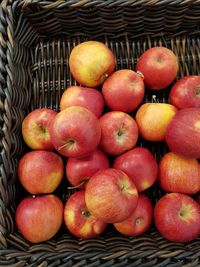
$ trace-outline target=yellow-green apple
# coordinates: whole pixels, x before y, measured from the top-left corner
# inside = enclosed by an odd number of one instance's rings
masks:
[[[65,109],[57,114],[51,126],[50,132],[53,144],[56,150],[61,154],[67,157],[83,157],[88,155],[96,149],[99,144],[101,136],[101,130],[99,121],[93,113],[87,109],[79,106],[73,106]]]
[[[116,223],[124,220],[130,216],[135,209],[137,205],[138,199],[138,192],[134,183],[125,173],[120,170],[111,168],[99,171],[92,176],[88,182],[86,186],[85,197],[86,205],[91,214],[97,218],[107,223]]]
[[[111,110],[127,112],[128,113],[136,109],[142,101],[144,97],[144,91],[145,91],[143,79],[135,72],[131,70],[127,69],[123,69],[117,71],[110,75],[103,84],[102,91],[105,101],[107,105]]]
[[[165,139],[168,146],[172,152],[179,154],[186,157],[199,159],[200,157],[200,108],[186,108],[178,111],[177,113],[169,124],[167,128]]]
[[[100,117],[103,111],[104,107],[104,100],[102,94],[98,91],[91,88],[82,87],[78,86],[71,86],[65,90],[61,98],[60,103],[60,110],[62,110],[71,106],[81,106],[86,108],[95,114],[97,118]]]
[[[82,190],[77,192],[70,196],[70,198],[68,199],[64,208],[64,221],[67,228],[73,235],[79,238],[86,239],[93,238],[97,236],[103,232],[106,227],[107,224],[96,218],[89,212],[85,203],[85,191]]]
[[[186,76],[182,78],[175,83],[170,91],[169,97],[170,101],[170,103],[177,107],[179,109],[194,107],[196,107],[200,108],[200,76],[190,75],[191,76]]]
[[[134,119],[129,115],[123,112],[117,111],[112,111],[104,114],[99,120],[101,128],[101,138],[100,147],[107,153],[111,155],[118,155],[123,153],[133,148],[137,142],[138,138],[138,128],[136,123]]]
[[[154,210],[154,221],[157,228],[160,233],[167,239],[171,241],[184,243],[185,242],[191,241],[197,238],[200,234],[200,205],[193,199],[189,196],[179,193],[170,193],[160,198],[156,204]]]
[[[171,84],[172,82],[176,77],[178,73],[179,68],[178,59],[176,55],[169,49],[164,47],[154,47],[145,51],[140,57],[137,62],[136,66],[136,70],[142,74],[144,78],[144,82],[147,88],[151,89],[158,90],[165,88]]]
[[[25,198],[21,201],[17,207],[15,216],[16,220],[16,225],[19,231],[25,239],[33,243],[37,243],[45,241],[50,239],[57,233],[61,226],[63,219],[63,205],[60,199],[56,196],[51,194],[39,196],[29,196]]]
[[[135,117],[138,127],[140,135],[146,140],[151,141],[164,141],[167,127],[175,115],[177,111],[177,110],[173,105],[165,103],[146,103],[139,107]]]
[[[113,168],[122,170],[124,172],[131,178],[136,186],[137,190],[140,192],[145,190],[153,185],[157,178],[158,174],[158,165],[154,157],[151,152],[147,149],[143,147],[137,147],[115,158],[114,162],[113,163]]]
[[[98,149],[96,149],[96,150],[89,155],[89,156],[77,159],[78,158],[70,158],[67,160],[66,169],[66,175],[71,185],[80,187],[78,188],[80,189],[84,189],[85,185],[92,175],[94,175],[97,171],[102,170],[109,168],[109,162],[108,158],[103,152]]]
[[[69,59],[69,64],[70,70],[75,80],[83,86],[90,87],[96,87],[100,86],[109,75],[114,71],[115,67],[115,58],[112,52],[104,43],[96,41],[85,41],[75,46],[72,50]]]
[[[172,192],[190,194],[194,194],[199,192],[200,190],[200,166],[197,160],[195,159],[190,159],[179,155],[172,152],[169,152],[163,156],[159,164],[159,183],[162,189],[167,192]]]
[[[51,124],[55,117],[57,113],[54,111],[50,109],[44,108],[40,108],[42,109],[36,109],[29,113],[24,119],[22,123],[22,132],[23,138],[25,142],[31,149],[36,150],[53,150],[53,146],[51,141],[50,132],[49,134]]]
[[[29,193],[34,194],[52,193],[56,189],[60,183],[63,177],[64,171],[64,165],[61,157],[54,153],[55,152],[38,150],[39,151],[32,151],[27,153],[20,159],[18,167],[18,176],[20,181],[23,186]]]
[[[117,223],[114,224],[114,227],[121,233],[128,236],[137,236],[142,234],[146,232],[150,227],[152,222],[153,214],[153,206],[150,200],[146,195],[141,193],[140,195],[139,193],[138,203],[136,208],[133,212],[130,217],[129,217],[125,220],[121,222]]]

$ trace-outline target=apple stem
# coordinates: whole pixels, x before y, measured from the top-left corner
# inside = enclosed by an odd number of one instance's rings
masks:
[[[84,179],[79,185],[75,186],[66,187],[69,189],[74,189],[78,188],[87,183],[86,179],[85,181]]]
[[[144,74],[143,76],[142,72],[138,71],[136,72],[144,81]]]
[[[57,149],[58,151],[64,148],[73,144],[74,144],[74,140],[71,139],[69,140],[63,145],[57,148],[59,149]]]

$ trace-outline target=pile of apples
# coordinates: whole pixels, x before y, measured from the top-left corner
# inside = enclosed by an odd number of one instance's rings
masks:
[[[124,69],[115,71],[115,58],[112,52],[105,44],[95,41],[86,41],[74,47],[71,52],[69,60],[69,67],[74,78],[82,86],[70,86],[63,94],[60,100],[60,109],[58,113],[50,109],[45,108],[33,110],[24,119],[22,125],[22,133],[25,143],[33,150],[24,155],[19,162],[18,171],[19,180],[23,186],[31,195],[21,201],[16,210],[16,224],[21,234],[30,242],[37,243],[50,239],[57,233],[63,222],[66,227],[74,236],[84,239],[93,238],[102,233],[108,224],[113,224],[117,231],[128,236],[134,236],[142,234],[148,230],[152,224],[153,218],[156,228],[168,240],[178,242],[186,242],[196,239],[200,234],[200,208],[198,196],[200,189],[200,166],[198,162],[200,155],[200,76],[186,76],[175,82],[170,91],[169,98],[169,103],[144,103],[145,90],[165,90],[176,79],[179,68],[178,59],[172,51],[164,47],[156,47],[146,50],[137,61],[136,70]],[[147,148],[138,146],[139,139],[158,143],[165,141],[170,150],[157,162],[153,155]],[[54,192],[63,179],[67,179],[71,186],[77,189],[64,204]],[[144,192],[156,182],[167,193],[160,198],[154,207]]]

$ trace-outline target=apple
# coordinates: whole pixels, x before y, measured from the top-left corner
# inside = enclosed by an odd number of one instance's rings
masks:
[[[27,153],[20,159],[18,167],[18,176],[20,181],[23,186],[29,193],[34,194],[52,193],[56,189],[60,183],[63,177],[64,171],[64,165],[61,157],[54,153],[55,152],[38,150],[39,151],[32,151]]]
[[[138,128],[136,123],[134,119],[129,115],[123,112],[117,111],[112,111],[104,114],[99,120],[101,128],[101,138],[100,147],[107,153],[111,155],[118,155],[123,153],[133,148],[137,142],[138,138]]]
[[[183,77],[175,83],[171,90],[169,95],[170,103],[177,107],[179,109],[194,107],[196,107],[200,108],[200,76],[190,75],[191,76],[187,76]]]
[[[171,241],[178,242],[182,243],[194,240],[200,235],[200,206],[195,200],[188,196],[180,193],[170,193],[160,198],[156,204],[154,210],[154,218],[155,224],[158,230],[161,234],[163,236],[167,239]]]
[[[151,141],[164,141],[165,139],[166,130],[168,125],[176,114],[177,110],[173,105],[165,103],[146,103],[139,107],[137,111],[136,116],[135,118],[137,123],[140,135],[146,140]]]
[[[169,49],[164,47],[154,47],[145,51],[140,57],[137,62],[136,67],[136,71],[138,72],[143,76],[146,87],[150,89],[159,90],[165,88],[171,84],[172,82],[176,77],[178,73],[179,68],[178,59],[174,53]]]
[[[189,158],[194,158],[199,159],[200,157],[200,108],[187,108],[179,110],[170,123],[167,128],[165,139],[168,146],[172,152],[176,153]]]
[[[22,135],[25,142],[31,149],[36,150],[53,150],[53,146],[51,141],[50,132],[49,134],[51,123],[54,119],[57,113],[54,111],[50,109],[44,108],[40,108],[42,109],[36,109],[29,113],[24,119],[22,123]]]
[[[92,215],[90,213],[86,206],[85,201],[85,191],[82,190],[75,193],[69,197],[64,208],[64,221],[67,228],[73,235],[79,238],[86,239],[93,238],[97,236],[103,232],[107,225],[106,223],[99,220]]]
[[[69,158],[66,165],[66,175],[68,179],[71,184],[72,185],[79,188],[80,189],[84,189],[85,185],[92,175],[96,173],[97,171],[102,170],[109,168],[109,161],[107,157],[103,152],[98,149],[96,149],[96,150],[86,157],[77,159],[78,158]]]
[[[24,238],[29,241],[33,243],[37,243],[45,241],[50,239],[57,233],[61,226],[63,219],[63,205],[61,201],[57,196],[50,194],[46,195],[40,196],[29,196],[25,198],[21,201],[17,207],[15,216],[16,220],[16,225],[18,229]]]
[[[145,190],[153,185],[157,178],[158,174],[158,165],[154,157],[151,152],[147,149],[143,147],[137,147],[115,158],[114,162],[113,163],[113,168],[122,170],[124,172],[130,177],[136,186],[137,190],[140,192]]]
[[[142,234],[146,232],[150,227],[152,222],[153,214],[153,206],[150,200],[146,195],[141,193],[140,195],[139,193],[138,203],[136,208],[133,212],[130,217],[123,221],[118,223],[115,223],[114,226],[119,232],[127,236],[137,236]]]
[[[96,149],[99,144],[101,136],[101,130],[99,121],[93,113],[87,109],[79,106],[73,106],[68,108],[67,108],[57,114],[51,126],[51,134],[52,142],[56,150],[61,154],[67,157],[83,157],[88,155]]]
[[[88,182],[86,187],[85,196],[86,205],[90,213],[100,220],[109,223],[116,223],[124,220],[130,216],[135,209],[137,205],[138,199],[138,193],[136,187],[130,178],[122,171],[111,168],[99,171],[92,176]]]
[[[102,94],[98,91],[91,88],[86,88],[78,86],[72,86],[68,88],[67,88],[62,95],[60,102],[60,110],[63,110],[71,106],[81,106],[86,108],[95,114],[97,118],[100,117],[103,112],[104,106],[104,100]]]
[[[172,152],[169,152],[163,156],[159,164],[159,182],[160,186],[164,191],[169,192],[173,192],[189,194],[194,194],[200,191],[200,166],[197,160],[195,159],[190,159],[179,155]]]
[[[100,42],[96,41],[85,41],[75,46],[70,53],[69,62],[70,71],[77,82],[83,86],[88,87],[96,87],[100,86],[109,75],[114,71],[115,67],[115,58],[111,50],[104,44]]]
[[[107,105],[111,110],[127,112],[128,113],[136,109],[142,101],[144,97],[144,91],[145,91],[143,79],[135,72],[131,70],[127,69],[123,69],[115,72],[109,76],[103,84],[102,91],[105,101]]]

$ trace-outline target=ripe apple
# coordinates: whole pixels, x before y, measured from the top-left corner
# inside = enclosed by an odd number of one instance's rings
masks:
[[[97,171],[102,170],[109,168],[109,161],[107,157],[103,152],[98,149],[97,149],[88,156],[83,158],[78,159],[76,158],[69,158],[66,165],[66,175],[69,181],[73,186],[77,186],[81,189],[82,189],[86,186],[85,185],[92,175],[94,175]]]
[[[50,239],[57,233],[61,226],[63,219],[63,205],[61,201],[57,196],[50,194],[46,195],[40,196],[31,196],[27,197],[21,201],[16,210],[16,224],[18,229],[24,238],[29,241],[33,243],[37,243],[45,241]]]
[[[111,50],[104,44],[100,42],[96,41],[86,41],[79,44],[72,49],[69,59],[69,66],[72,74],[75,79],[79,83],[83,86],[90,87],[96,87],[100,86],[109,75],[114,71],[115,67],[115,58]]]
[[[166,191],[167,192],[172,192],[190,194],[194,194],[200,191],[200,166],[197,160],[195,159],[190,159],[179,155],[172,152],[168,152],[170,153],[165,154],[161,160],[159,164],[159,183],[162,189]]]
[[[60,103],[60,109],[63,110],[71,106],[81,106],[86,108],[96,115],[97,118],[100,117],[103,111],[104,107],[104,100],[102,94],[98,91],[91,88],[86,88],[78,86],[71,86],[65,90],[61,98]]]
[[[86,205],[91,214],[97,218],[107,223],[116,223],[124,220],[130,216],[135,209],[137,205],[138,199],[138,193],[136,188],[134,184],[130,178],[122,171],[110,168],[110,169],[103,170],[99,171],[92,176],[88,182],[86,187],[85,196]]]
[[[144,87],[144,83],[141,77],[135,72],[131,70],[127,69],[123,69],[117,71],[110,75],[103,84],[102,91],[105,101],[107,105],[111,110],[127,112],[128,113],[136,109],[142,101],[144,97],[144,93],[145,89]]]
[[[167,128],[166,135],[165,139],[167,144],[172,152],[179,154],[186,157],[199,159],[200,157],[200,108],[187,108],[179,110],[170,123]]]
[[[110,111],[112,112],[108,112],[102,116],[99,120],[101,128],[101,138],[100,147],[107,153],[111,155],[118,155],[133,148],[137,142],[138,138],[138,128],[136,123],[134,119],[129,115],[123,112],[117,111]]]
[[[154,157],[151,152],[147,149],[142,147],[137,147],[121,155],[116,158],[115,159],[113,163],[113,168],[122,170],[124,172],[130,177],[136,186],[136,187],[139,192],[143,191],[152,186],[155,181],[156,181],[158,174],[158,165]]]
[[[54,119],[57,113],[54,111],[50,109],[44,108],[40,108],[42,109],[36,109],[29,113],[24,119],[22,123],[22,132],[23,138],[25,142],[28,146],[34,150],[53,150],[53,146],[51,140],[50,134],[49,132],[51,123]]]
[[[179,68],[178,59],[174,53],[169,49],[164,47],[154,47],[145,51],[140,57],[137,62],[136,66],[136,70],[140,72],[144,77],[144,82],[147,88],[151,89],[158,90],[165,88],[171,84],[172,82],[176,77],[178,73]]]
[[[64,221],[67,228],[73,235],[79,238],[86,239],[93,238],[97,236],[103,232],[106,227],[106,223],[99,220],[92,215],[90,213],[86,206],[85,201],[85,191],[79,191],[70,196],[70,197],[66,203],[64,210]]]
[[[185,242],[191,241],[197,238],[200,234],[200,205],[194,200],[190,197],[186,195],[179,193],[169,193],[160,199],[155,206],[154,211],[154,218],[155,224],[159,232],[167,239],[171,241],[184,243]]]
[[[99,121],[93,113],[87,109],[79,106],[74,106],[67,108],[57,114],[52,125],[51,130],[51,134],[52,142],[56,150],[61,154],[67,157],[83,157],[88,155],[96,149],[99,144],[101,136],[101,130]]]
[[[190,75],[191,76],[186,76],[177,81],[172,88],[169,95],[170,103],[177,107],[179,109],[194,107],[196,107],[200,108],[200,76]]]
[[[136,114],[136,120],[138,127],[140,135],[146,140],[151,141],[164,141],[167,127],[170,122],[175,115],[177,111],[177,110],[173,105],[165,103],[146,103],[139,107],[139,108]]]
[[[153,206],[150,200],[147,196],[143,194],[139,194],[138,203],[136,208],[133,212],[130,217],[129,217],[125,220],[121,222],[117,223],[114,224],[114,227],[121,233],[128,236],[137,236],[146,232],[150,227],[152,222],[153,214]]]

